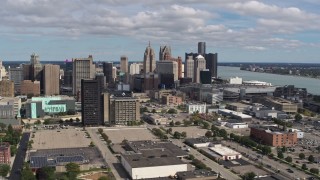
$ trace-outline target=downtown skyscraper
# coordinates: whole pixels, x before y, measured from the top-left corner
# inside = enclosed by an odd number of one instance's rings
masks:
[[[143,68],[143,70],[145,74],[150,72],[154,72],[154,71],[156,67],[156,60],[155,53],[149,42],[149,44],[146,48],[144,55]]]

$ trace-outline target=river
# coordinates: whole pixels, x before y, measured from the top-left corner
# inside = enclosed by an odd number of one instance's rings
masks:
[[[320,95],[320,80],[318,79],[303,77],[296,76],[282,75],[272,74],[266,73],[252,72],[248,71],[240,70],[240,67],[220,66],[218,66],[218,76],[224,79],[227,79],[231,77],[240,77],[244,80],[255,80],[267,82],[272,83],[272,85],[277,86],[291,85],[295,85],[295,87],[303,88],[307,88],[308,93],[314,94],[316,95]]]

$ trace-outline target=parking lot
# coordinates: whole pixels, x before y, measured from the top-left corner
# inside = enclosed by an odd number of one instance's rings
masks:
[[[115,144],[119,144],[120,143],[125,139],[131,141],[150,140],[155,141],[158,139],[146,128],[144,127],[131,127],[133,128],[127,127],[119,127],[117,128],[108,128],[104,129],[104,131],[108,136],[111,141]]]
[[[30,139],[33,140],[32,149],[48,149],[65,148],[86,147],[88,147],[92,139],[84,137],[86,136],[85,131],[81,131],[80,129],[72,129],[68,128],[70,129],[55,129],[41,130],[35,131],[34,136],[35,137]]]

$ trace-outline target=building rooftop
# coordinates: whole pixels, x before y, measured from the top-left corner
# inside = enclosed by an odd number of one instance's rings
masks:
[[[251,116],[244,114],[243,113],[230,110],[226,109],[219,109],[220,112],[221,110],[221,112],[236,116],[243,118],[253,118]]]
[[[229,148],[221,145],[221,144],[217,145],[213,145],[215,146],[208,148],[211,150],[222,156],[235,155],[240,154],[240,153]]]
[[[212,139],[210,139],[206,137],[202,136],[204,137],[195,138],[191,138],[185,139],[185,142],[191,145],[198,144],[206,143],[210,142],[211,143],[213,142]]]
[[[0,145],[0,150],[3,151],[1,150],[5,150],[9,148],[10,148],[10,144],[7,142],[1,142]]]
[[[179,178],[183,179],[194,178],[202,178],[202,177],[204,178],[213,177],[217,178],[218,177],[218,173],[216,173],[216,172],[203,169],[199,169],[201,170],[188,171],[178,172],[176,174]]]
[[[170,142],[164,142],[146,141],[128,141],[125,146],[128,151],[133,151],[137,153],[150,153],[150,151],[144,151],[147,150],[159,150],[163,152],[166,152],[167,156],[179,157],[184,156],[188,156],[188,153],[182,150],[177,146]]]
[[[188,164],[184,162],[177,157],[153,157],[155,156],[146,157],[141,154],[134,154],[130,155],[122,155],[123,158],[129,163],[132,168],[146,167],[163,166],[171,165]]]

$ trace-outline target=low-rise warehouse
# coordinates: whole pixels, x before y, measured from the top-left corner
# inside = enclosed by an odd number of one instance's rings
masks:
[[[229,148],[221,145],[222,144],[216,144],[209,148],[212,151],[218,156],[219,156],[219,159],[226,160],[240,159],[241,158],[241,154],[240,153]]]

